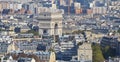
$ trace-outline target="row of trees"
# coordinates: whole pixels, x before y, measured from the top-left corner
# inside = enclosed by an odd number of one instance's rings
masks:
[[[39,35],[39,32],[34,30],[30,30],[26,33],[33,33],[35,35]]]
[[[103,48],[101,48],[103,55],[105,59],[109,59],[109,57],[115,57],[116,55],[116,49],[114,48],[109,47],[111,46],[107,46]]]
[[[109,46],[102,47],[98,44],[92,44],[93,56],[93,62],[104,62],[106,60],[104,59],[109,59],[109,57],[115,57],[116,55],[116,50],[113,48],[112,48]]]
[[[120,29],[119,28],[117,32],[120,33]]]
[[[104,60],[105,60],[103,55],[99,44],[92,44],[93,57],[93,62],[104,62]]]

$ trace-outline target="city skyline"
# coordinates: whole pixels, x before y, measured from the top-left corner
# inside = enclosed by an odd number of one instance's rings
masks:
[[[120,1],[118,0],[0,0],[0,62],[120,62]]]

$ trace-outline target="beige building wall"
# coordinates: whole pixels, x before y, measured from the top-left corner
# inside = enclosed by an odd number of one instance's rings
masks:
[[[56,4],[52,4],[52,8],[54,9],[58,9],[57,8]]]
[[[89,31],[84,32],[88,35],[86,35],[88,41],[89,40],[90,40],[103,37],[105,35],[100,33],[96,34]]]
[[[13,42],[8,46],[7,53],[9,53],[10,51],[17,50],[18,50],[18,47],[16,46],[14,42]]]
[[[23,33],[29,31],[31,29],[21,29],[21,33],[22,31]]]
[[[31,62],[36,62],[34,58],[32,58]]]
[[[94,7],[92,8],[93,14],[106,14],[107,12],[107,7]]]
[[[54,52],[51,52],[50,57],[50,58],[49,62],[56,62],[56,56]]]
[[[13,31],[9,31],[9,35],[11,36],[15,36],[15,32]]]
[[[79,46],[78,51],[78,60],[82,60],[91,61],[92,62],[92,51],[91,44],[89,43],[83,43],[83,44]]]

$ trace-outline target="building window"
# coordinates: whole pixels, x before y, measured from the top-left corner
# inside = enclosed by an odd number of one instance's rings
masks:
[[[43,30],[43,34],[47,34],[47,31],[49,30],[45,29]]]

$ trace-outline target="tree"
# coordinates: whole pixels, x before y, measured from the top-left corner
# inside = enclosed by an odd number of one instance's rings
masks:
[[[0,28],[0,31],[5,31],[5,30]]]
[[[119,28],[117,32],[120,33],[120,29]]]
[[[80,42],[77,44],[78,46],[83,44],[83,42]]]
[[[27,33],[33,33],[35,35],[39,35],[39,33],[38,32],[33,30],[29,30]]]
[[[55,51],[51,46],[50,49],[47,51],[55,52]]]
[[[73,31],[72,34],[77,34],[84,33],[84,31],[82,30],[76,30],[78,31]]]
[[[100,48],[100,45],[98,44],[94,44],[92,45],[93,55],[93,62],[104,62],[105,59],[104,58],[102,52]]]
[[[103,55],[105,59],[108,59],[110,57],[115,57],[116,53],[115,54],[116,50],[115,49],[110,47],[111,46],[104,46],[106,47],[102,48],[101,47]]]

